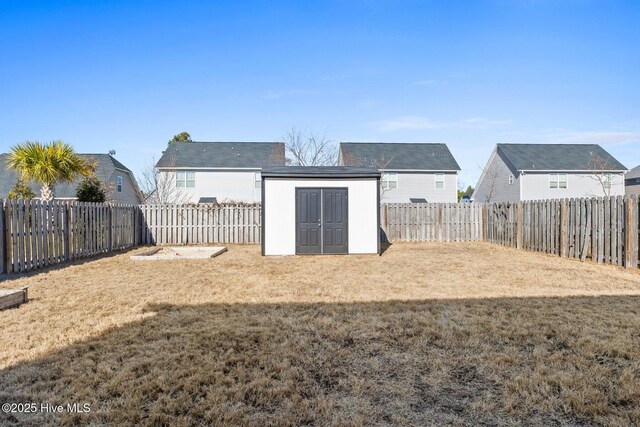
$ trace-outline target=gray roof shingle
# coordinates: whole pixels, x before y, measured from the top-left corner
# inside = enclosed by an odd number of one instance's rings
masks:
[[[593,161],[597,159],[598,165],[603,165],[605,170],[616,171],[624,171],[628,169],[600,146],[596,144],[505,144],[499,143],[497,147],[518,171],[588,171],[596,168]]]
[[[132,172],[128,168],[109,154],[96,153],[98,154],[78,154],[88,161],[95,160],[96,164],[96,174],[97,178],[104,182],[110,177],[115,169],[120,169],[128,172]],[[15,172],[6,168],[8,154],[0,154],[0,198],[7,198],[9,193],[17,181],[18,178]],[[77,185],[81,182],[82,178],[78,178],[74,182],[57,184],[55,188],[55,196],[58,198],[75,198]],[[40,195],[40,185],[32,183],[30,185],[38,198]]]
[[[175,142],[169,145],[157,163],[155,167],[177,168],[259,168],[285,165],[285,152],[284,143],[277,142]]]
[[[625,179],[633,179],[640,178],[640,165],[632,169],[625,175]]]
[[[451,153],[446,144],[438,143],[364,143],[340,142],[340,158],[341,164],[349,166],[366,166],[389,170],[418,170],[441,171],[459,171],[460,167]]]

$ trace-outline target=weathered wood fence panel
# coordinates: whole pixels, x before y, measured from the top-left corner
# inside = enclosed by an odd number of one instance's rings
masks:
[[[637,268],[639,255],[638,246],[639,236],[638,232],[640,207],[637,196],[615,197],[493,203],[484,205],[485,240],[492,243],[571,258],[575,258],[584,261],[588,258],[593,262]]]
[[[141,225],[141,243],[146,244],[170,245],[229,243],[252,244],[260,243],[261,235],[261,209],[260,204],[200,204],[178,205],[169,204],[165,205],[140,205]]]
[[[453,203],[390,203],[381,205],[380,219],[382,227],[389,241],[439,241],[443,242],[460,241],[477,241],[482,240],[482,205],[466,203],[461,204]]]
[[[136,206],[55,201],[51,202],[12,200],[0,200],[0,273],[16,273],[29,271],[51,265],[143,244],[172,244],[261,243],[261,204],[146,205]],[[516,248],[600,263],[635,268],[639,266],[639,223],[640,204],[637,196],[573,199],[481,204],[428,203],[424,204],[402,203],[383,204],[380,208],[381,226],[389,241],[484,241]]]
[[[13,273],[26,272],[47,266],[133,246],[138,243],[135,237],[136,222],[138,207],[133,205],[114,205],[60,201],[45,202],[38,200],[2,200],[0,212],[0,236],[3,242],[0,251],[0,272]]]

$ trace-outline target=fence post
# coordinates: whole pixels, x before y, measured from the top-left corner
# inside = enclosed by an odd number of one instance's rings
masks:
[[[517,249],[522,249],[522,243],[523,239],[522,238],[523,216],[523,209],[522,202],[518,202],[517,205],[517,227],[516,233],[517,231],[516,243]]]
[[[108,252],[112,252],[113,248],[113,205],[109,204],[107,212],[107,219],[108,241]]]
[[[488,208],[488,203],[484,203],[482,204],[481,213],[481,231],[482,235],[481,237],[481,241],[487,241],[488,234],[486,218],[486,212]]]
[[[63,222],[64,244],[63,248],[64,254],[64,260],[69,262],[70,258],[70,234],[69,230],[70,220],[70,207],[68,201],[62,204],[64,210],[63,213]]]
[[[566,233],[567,208],[566,199],[562,199],[561,203],[560,220],[560,257],[567,257]]]
[[[637,242],[638,238],[638,209],[637,198],[633,197],[628,197],[625,201],[626,205],[625,226],[625,267],[628,269],[635,267],[637,265],[638,253],[638,246]]]
[[[4,274],[7,273],[7,259],[6,240],[5,236],[6,232],[7,232],[5,228],[6,224],[5,219],[5,207],[4,200],[0,198],[0,274]]]
[[[139,213],[140,209],[138,206],[134,205],[133,210],[134,208],[134,222],[133,226],[134,230],[133,242],[133,246],[137,246],[139,243],[140,218]]]

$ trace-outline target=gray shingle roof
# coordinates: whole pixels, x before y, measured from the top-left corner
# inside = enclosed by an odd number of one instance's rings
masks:
[[[340,147],[340,158],[341,164],[349,166],[370,166],[390,170],[419,170],[442,171],[459,171],[460,167],[451,153],[446,144],[438,143],[361,143],[341,142]]]
[[[613,171],[623,171],[628,169],[600,146],[596,144],[497,144],[498,148],[518,171],[588,171],[594,169],[594,159],[605,168],[597,168]]]
[[[365,167],[339,166],[290,166],[286,167],[275,167],[262,169],[262,178],[275,177],[316,177],[320,178],[333,177],[337,178],[360,177],[380,177],[380,173],[377,168]]]
[[[285,154],[284,143],[276,142],[191,142],[182,143],[176,142],[169,145],[157,163],[155,167],[180,168],[259,168],[285,165]]]
[[[640,165],[632,169],[625,175],[625,179],[633,179],[640,178]]]
[[[128,168],[109,154],[104,154],[99,153],[95,154],[78,154],[88,161],[95,160],[96,164],[96,174],[97,178],[104,182],[113,174],[114,169],[120,169],[128,172],[132,172]],[[7,198],[9,193],[17,181],[18,177],[13,171],[6,168],[8,154],[0,154],[0,198]],[[81,182],[80,178],[71,183],[61,183],[56,185],[55,190],[55,196],[59,198],[75,198],[77,185]],[[40,185],[36,184],[29,184],[38,198],[40,195]]]

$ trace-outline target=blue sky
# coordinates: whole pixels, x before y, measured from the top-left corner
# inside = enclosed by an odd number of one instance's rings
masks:
[[[0,152],[21,141],[61,139],[74,145],[79,152],[117,151],[117,157],[136,172],[159,156],[171,136],[183,130],[190,132],[194,140],[280,140],[292,126],[321,133],[336,141],[447,142],[462,168],[461,182],[474,185],[496,142],[600,143],[629,168],[640,164],[640,1],[537,0],[453,1],[370,0],[217,2],[209,1],[0,1]]]

